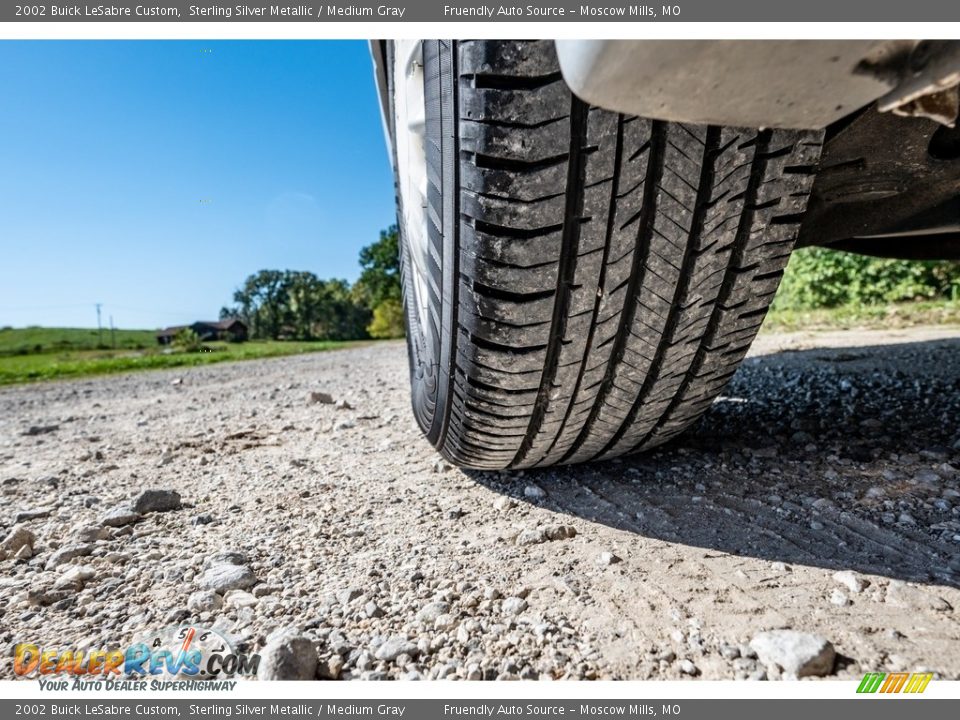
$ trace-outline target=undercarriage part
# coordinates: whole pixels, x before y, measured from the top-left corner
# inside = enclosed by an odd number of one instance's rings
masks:
[[[559,40],[555,42],[564,78],[576,95],[596,106],[656,119],[701,124],[788,128],[824,128],[879,99],[878,110],[913,117],[924,117],[952,127],[960,110],[960,41],[874,40],[705,41],[693,40]]]
[[[960,114],[960,41],[921,41],[912,48],[904,61],[898,61],[897,70],[900,81],[892,91],[879,100],[878,109],[882,112],[888,112],[907,117],[924,117],[953,128]]]
[[[801,230],[798,246],[827,246],[866,254],[915,259],[954,259],[960,254],[960,130],[942,126],[929,119],[881,113],[869,108],[855,117],[829,129],[807,216]]]

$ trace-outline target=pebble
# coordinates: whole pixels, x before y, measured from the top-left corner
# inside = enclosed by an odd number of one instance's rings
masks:
[[[829,597],[831,604],[842,607],[845,607],[851,605],[851,601],[845,593],[838,589],[833,589],[831,592]]]
[[[142,517],[139,513],[126,506],[117,506],[108,512],[100,518],[100,524],[109,527],[121,527],[138,522]]]
[[[260,651],[260,661],[257,673],[258,681],[286,681],[311,680],[315,679],[318,663],[317,652],[313,642],[309,638],[294,631],[289,631],[274,635]]]
[[[181,497],[179,493],[173,490],[161,489],[150,489],[142,492],[133,500],[131,508],[135,513],[144,514],[152,512],[164,512],[178,510],[181,508]]]
[[[63,590],[70,589],[78,592],[87,582],[95,577],[96,573],[92,567],[88,566],[72,566],[54,582],[53,588],[56,590]]]
[[[402,655],[406,655],[411,657],[415,657],[419,654],[419,650],[418,646],[407,639],[406,637],[390,637],[378,647],[374,654],[377,659],[387,662],[392,662]]]
[[[838,571],[831,576],[835,581],[845,586],[851,593],[858,594],[862,592],[869,585],[868,581],[858,576],[853,571]]]
[[[49,570],[57,567],[68,562],[77,557],[88,556],[93,552],[94,546],[91,544],[69,544],[59,549],[52,554],[48,560],[45,567]]]
[[[336,402],[330,393],[319,391],[314,391],[309,394],[309,402],[316,404],[333,404]]]
[[[597,563],[602,566],[607,566],[621,562],[622,558],[609,551],[605,551],[600,553],[597,559]]]
[[[797,678],[812,676],[824,676],[832,673],[836,654],[833,645],[825,638],[818,635],[790,630],[774,630],[757,634],[750,642],[751,649],[756,652],[758,659],[765,664],[779,667],[788,677]]]
[[[419,610],[416,615],[416,619],[429,624],[433,624],[440,615],[447,613],[450,609],[450,604],[443,601],[435,601],[428,604]]]
[[[221,596],[215,592],[206,590],[193,592],[188,598],[187,603],[188,609],[197,613],[210,612],[214,612],[220,609],[223,605],[223,600]]]
[[[528,605],[527,601],[523,597],[513,596],[505,599],[502,604],[503,614],[512,616],[518,615],[527,609]]]
[[[230,590],[239,589],[248,589],[256,583],[256,578],[252,570],[245,565],[225,564],[218,564],[210,567],[197,578],[198,585],[202,588],[210,590],[222,595]]]
[[[0,559],[14,555],[25,546],[32,549],[36,543],[36,537],[30,529],[23,525],[15,525],[7,534],[0,547]]]
[[[528,499],[535,500],[541,500],[546,498],[546,492],[539,486],[533,484],[529,484],[524,487],[523,495]]]

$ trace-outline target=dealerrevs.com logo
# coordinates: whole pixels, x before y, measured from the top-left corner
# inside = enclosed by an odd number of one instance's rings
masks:
[[[123,648],[84,651],[44,647],[33,643],[19,643],[14,648],[14,672],[18,677],[39,678],[42,689],[56,690],[73,689],[139,690],[152,689],[232,689],[235,681],[217,682],[228,678],[256,675],[260,659],[259,655],[236,652],[224,635],[215,630],[189,625],[168,628]]]

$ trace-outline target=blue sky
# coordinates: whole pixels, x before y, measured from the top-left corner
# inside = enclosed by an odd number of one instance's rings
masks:
[[[96,326],[95,302],[103,303],[104,323],[112,315],[117,327],[152,328],[214,317],[246,276],[262,268],[309,270],[322,277],[357,278],[357,252],[394,221],[392,181],[366,43],[357,41],[147,42],[18,42],[0,41],[0,325]]]

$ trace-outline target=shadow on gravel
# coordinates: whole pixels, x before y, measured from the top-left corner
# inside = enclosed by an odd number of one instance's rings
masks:
[[[525,502],[524,489],[533,482],[547,492],[543,507],[648,537],[724,553],[833,569],[846,569],[900,579],[960,587],[960,403],[960,338],[927,342],[855,348],[790,351],[748,359],[704,418],[676,441],[650,453],[602,463],[515,474],[471,473],[475,481]]]

